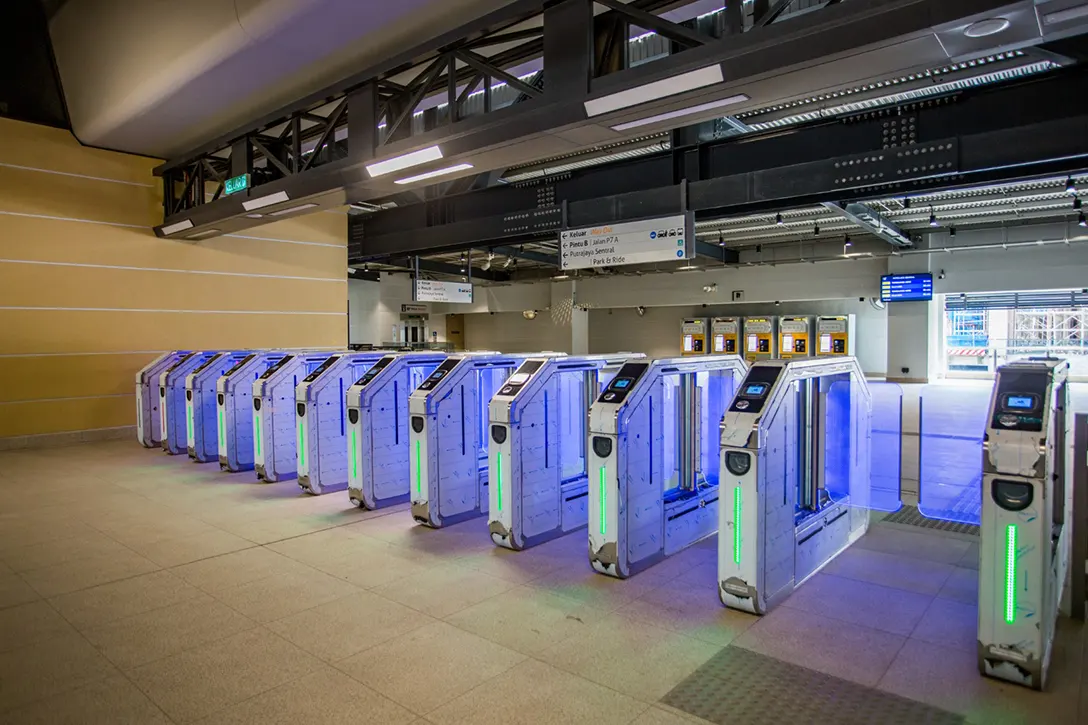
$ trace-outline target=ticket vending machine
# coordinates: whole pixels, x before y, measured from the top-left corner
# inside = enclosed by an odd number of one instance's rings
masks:
[[[266,370],[253,384],[252,391],[254,423],[254,468],[258,479],[267,482],[276,482],[295,477],[297,473],[297,432],[295,404],[295,393],[298,383],[337,353],[325,351],[291,353]]]
[[[187,432],[187,447],[188,457],[194,461],[204,463],[216,460],[218,452],[216,388],[216,381],[239,362],[249,355],[249,351],[221,352],[187,375],[185,385],[185,397]]]
[[[983,447],[983,480],[980,546],[978,634],[978,664],[981,674],[1040,690],[1045,687],[1052,651],[1057,617],[1069,566],[1072,523],[1072,465],[1072,416],[1069,411],[1068,362],[1060,359],[1016,361],[998,368]]]
[[[145,448],[154,448],[161,447],[162,434],[160,412],[160,398],[158,394],[158,384],[161,373],[185,357],[194,354],[190,351],[170,351],[157,357],[137,373],[135,380],[136,404],[136,431],[138,440]]]
[[[297,477],[300,488],[309,493],[319,495],[327,492],[346,488],[348,483],[346,390],[357,380],[387,354],[384,350],[341,354],[329,358],[299,383],[295,392],[298,437],[297,458]]]
[[[682,355],[686,356],[701,355],[707,354],[708,349],[707,344],[708,321],[704,318],[684,319],[682,326]]]
[[[511,374],[530,354],[507,355],[491,354],[460,354],[448,357],[420,385],[409,397],[410,431],[409,463],[412,477],[411,514],[418,523],[436,528],[488,513],[488,405],[492,396],[501,388]]]
[[[182,357],[159,375],[158,393],[160,400],[160,429],[162,433],[161,444],[164,451],[170,455],[178,455],[187,452],[187,419],[185,395],[186,378],[194,370],[221,353],[221,351],[199,351]]]
[[[717,426],[748,366],[739,356],[710,355],[697,358],[676,358],[627,362],[591,406],[589,444],[589,559],[596,572],[623,579],[715,533],[718,527],[719,467]]]
[[[808,357],[813,355],[812,335],[813,327],[813,319],[809,317],[797,316],[786,316],[778,318],[779,343],[778,348],[778,356],[782,359],[788,359],[802,357]]]
[[[744,347],[743,356],[749,363],[776,358],[778,354],[777,321],[775,317],[745,317],[744,322]]]
[[[867,531],[869,519],[871,440],[871,398],[865,377],[854,358],[808,359],[760,361],[753,365],[720,423],[721,480],[718,539],[718,595],[725,606],[762,616]]]
[[[816,319],[816,347],[815,354],[822,357],[833,356],[855,356],[855,314],[837,316],[821,316]]]
[[[625,362],[644,358],[643,354],[620,353],[605,355],[530,358],[522,364],[491,399],[489,421],[489,534],[496,545],[518,551],[587,526],[588,488],[587,423],[590,406]]]
[[[449,355],[443,352],[419,352],[386,355],[349,388],[347,394],[348,436],[348,493],[352,503],[365,509],[375,509],[407,501],[410,494],[410,467],[405,465],[409,452],[408,397]]]
[[[717,317],[711,319],[711,354],[739,355],[742,348],[741,343],[741,336],[742,322],[740,317]]]
[[[253,383],[267,370],[290,354],[284,351],[260,351],[249,354],[217,380],[216,387],[218,458],[221,469],[230,472],[252,470],[254,466],[254,424],[252,399],[253,395]]]

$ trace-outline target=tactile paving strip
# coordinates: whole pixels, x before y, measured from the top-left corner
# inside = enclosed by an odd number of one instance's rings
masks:
[[[922,515],[917,507],[904,505],[900,510],[882,519],[880,523],[891,523],[969,535],[978,536],[980,527],[976,525],[929,518]]]
[[[836,725],[963,725],[964,717],[918,702],[785,662],[738,647],[728,646],[681,682],[662,699],[662,703],[708,721],[725,725],[773,725],[815,723]]]

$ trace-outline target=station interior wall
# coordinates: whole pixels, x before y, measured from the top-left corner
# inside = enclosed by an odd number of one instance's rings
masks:
[[[129,434],[135,421],[134,384],[136,372],[160,353],[171,349],[343,347],[347,341],[345,316],[347,219],[344,213],[318,213],[263,226],[249,234],[219,237],[201,241],[156,238],[151,227],[162,220],[161,182],[151,174],[158,160],[84,147],[67,131],[0,118],[0,381],[0,443],[9,448],[29,444],[27,436],[46,436],[54,444]]]

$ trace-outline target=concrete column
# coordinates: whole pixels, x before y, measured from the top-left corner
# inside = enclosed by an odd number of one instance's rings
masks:
[[[569,341],[565,349],[558,351],[581,355],[588,354],[589,346],[589,313],[587,309],[580,309],[577,297],[577,283],[573,281],[555,282],[550,285],[551,301],[551,308],[550,312],[554,323],[565,327],[569,325]]]
[[[939,303],[936,299],[930,302],[908,302],[888,303],[887,312],[888,333],[887,338],[888,351],[887,374],[888,381],[902,383],[928,383],[931,377],[936,377],[936,362],[939,351],[939,329],[940,316]],[[931,255],[910,255],[899,257],[893,257],[888,260],[888,274],[923,273],[931,271]]]

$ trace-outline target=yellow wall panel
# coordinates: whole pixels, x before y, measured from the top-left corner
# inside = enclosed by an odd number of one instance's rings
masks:
[[[52,310],[0,310],[0,354],[28,354],[84,352],[123,352],[141,350],[307,347],[345,347],[347,340],[346,302],[344,314],[268,314],[164,313]]]
[[[10,259],[173,269],[220,271],[235,271],[258,274],[321,277],[346,277],[347,256],[346,247],[296,244],[235,237],[218,237],[197,243],[157,238],[149,227],[140,229],[108,225],[0,214],[0,259]]]
[[[126,394],[133,391],[136,373],[160,353],[145,352],[119,355],[67,355],[0,357],[0,402]]]
[[[0,287],[0,307],[117,308],[125,309],[247,311],[340,312],[346,309],[346,280],[322,281],[234,276],[11,263],[0,262],[0,277],[8,281]]]
[[[102,181],[74,176],[43,173],[36,171],[0,166],[0,211],[148,226],[161,222],[162,215],[161,192],[154,186],[140,186]]]
[[[161,161],[139,156],[83,147],[70,132],[63,130],[0,118],[0,163],[8,164],[138,183],[154,183],[153,170]]]
[[[12,403],[0,404],[0,437],[66,432],[133,425],[135,421],[135,393],[118,397],[110,397]]]
[[[346,245],[347,213],[329,210],[290,218],[240,232],[238,234],[277,239],[288,239],[300,241]]]

